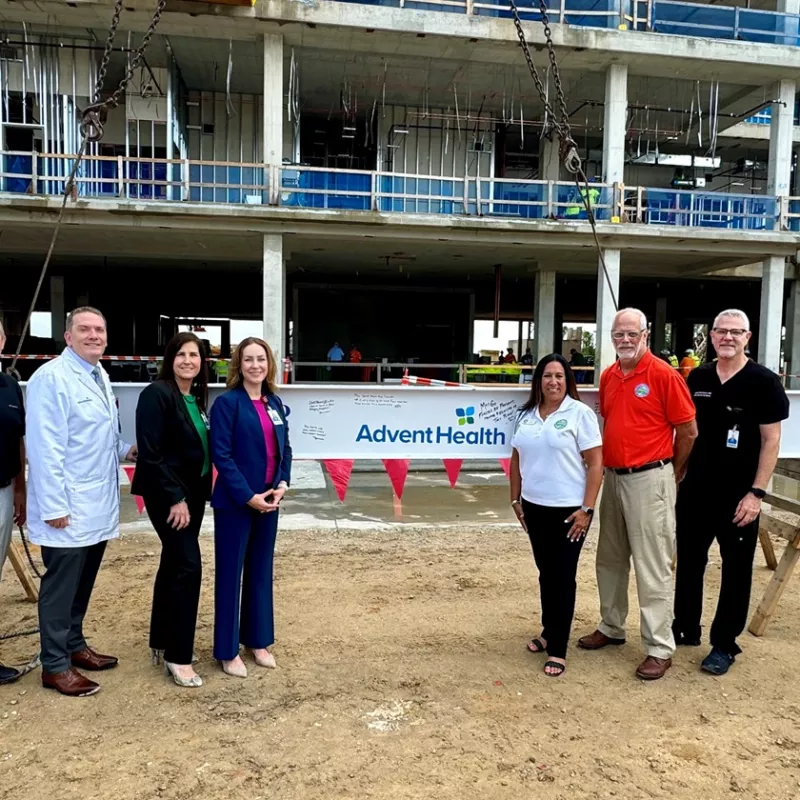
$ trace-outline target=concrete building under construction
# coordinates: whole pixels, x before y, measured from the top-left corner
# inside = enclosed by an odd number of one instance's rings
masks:
[[[609,330],[614,300],[641,307],[652,319],[654,346],[683,350],[722,307],[739,306],[751,315],[758,358],[773,369],[800,374],[800,287],[796,263],[800,222],[796,161],[800,59],[800,0],[757,0],[726,5],[654,0],[548,0],[557,71],[550,64],[538,2],[519,3],[523,26],[550,103],[557,109],[560,85],[589,183],[608,280],[599,275],[597,248],[579,190],[558,160],[558,142],[523,57],[507,0],[260,0],[244,5],[169,0],[144,56],[104,126],[102,140],[88,144],[37,309],[52,313],[54,343],[61,339],[65,309],[87,302],[104,309],[110,320],[109,352],[156,356],[179,320],[262,319],[265,336],[278,352],[302,362],[323,360],[332,342],[357,343],[366,360],[453,362],[470,360],[474,319],[534,320],[536,355],[555,349],[564,323],[597,323],[598,366],[610,364]],[[0,270],[0,312],[13,344],[24,323],[69,174],[81,144],[81,111],[92,102],[114,1],[0,0]],[[124,77],[152,19],[155,0],[126,0],[102,91],[106,98]],[[45,353],[56,344],[30,339],[24,350]]]

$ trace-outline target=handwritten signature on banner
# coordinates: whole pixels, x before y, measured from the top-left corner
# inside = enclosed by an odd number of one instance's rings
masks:
[[[360,394],[356,393],[354,396],[354,405],[364,407],[392,408],[397,409],[407,405],[408,400],[391,395],[371,394]]]
[[[514,420],[518,411],[520,403],[517,399],[501,401],[495,400],[481,401],[478,408],[478,418],[490,422],[509,422]]]

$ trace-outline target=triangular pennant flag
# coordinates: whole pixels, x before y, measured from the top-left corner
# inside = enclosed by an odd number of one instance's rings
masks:
[[[511,459],[503,458],[498,460],[507,478],[510,474],[510,465]]]
[[[402,498],[405,482],[409,469],[410,459],[384,459],[383,464],[392,484],[395,493],[398,498]]]
[[[138,495],[134,495],[134,497],[138,513],[140,516],[144,512],[145,508],[145,503],[143,497]]]
[[[463,463],[463,459],[442,459],[450,482],[451,488],[455,487]]]
[[[331,459],[327,460],[322,460],[334,485],[337,495],[342,503],[344,502],[354,462],[354,459]]]
[[[129,481],[132,483],[135,471],[135,466],[131,465],[123,465],[123,469]]]

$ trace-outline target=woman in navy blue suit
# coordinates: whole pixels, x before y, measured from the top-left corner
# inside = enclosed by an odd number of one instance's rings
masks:
[[[246,678],[247,669],[239,654],[240,644],[251,651],[257,665],[274,669],[276,661],[267,648],[274,643],[273,590],[273,559],[280,503],[290,484],[292,453],[288,435],[287,412],[276,392],[276,363],[268,344],[260,338],[248,337],[238,346],[231,361],[227,385],[229,390],[214,402],[211,413],[211,453],[218,475],[212,496],[215,524],[215,608],[214,655],[227,674]]]

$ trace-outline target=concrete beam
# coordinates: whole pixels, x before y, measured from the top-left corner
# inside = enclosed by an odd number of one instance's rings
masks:
[[[599,382],[602,371],[614,363],[616,356],[611,339],[611,332],[616,309],[614,303],[614,298],[619,299],[620,275],[620,251],[616,249],[604,249],[604,257],[608,276],[604,273],[602,265],[598,262],[597,277],[596,333],[595,340],[595,386],[599,386]]]
[[[761,294],[758,348],[758,357],[759,363],[776,372],[780,372],[781,341],[783,318],[785,259],[778,257],[773,257],[764,261]]]
[[[551,270],[539,270],[535,277],[534,330],[535,347],[534,358],[536,363],[544,357],[554,352],[555,312],[556,284],[556,272]]]
[[[282,162],[283,141],[282,137],[283,113],[283,36],[274,34],[264,34],[263,43],[264,74],[263,79],[263,163],[268,166],[279,166]]]

